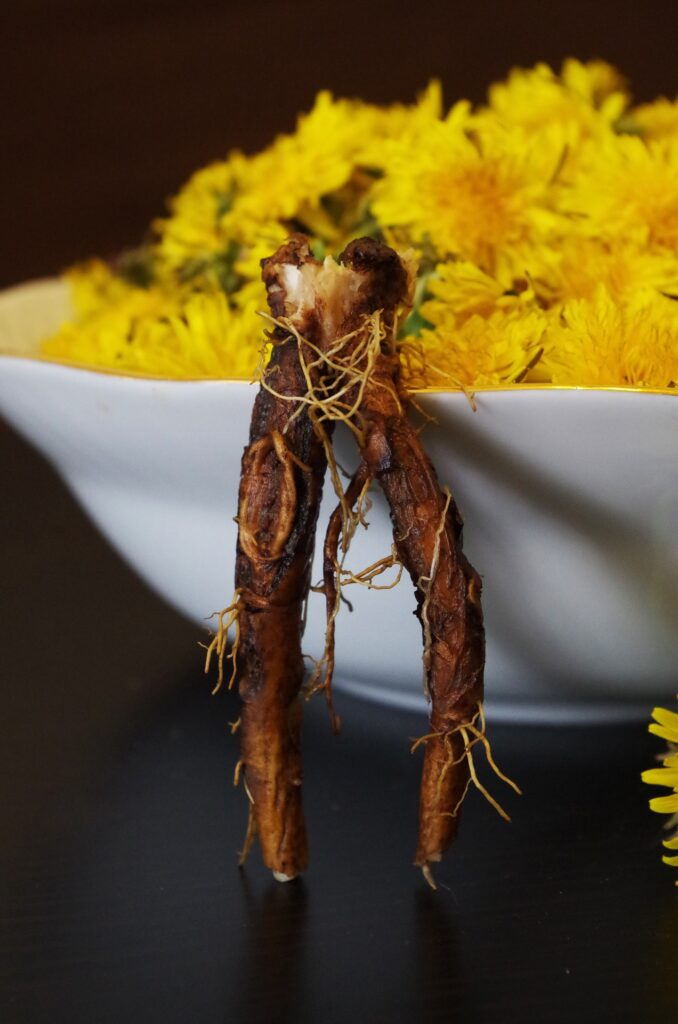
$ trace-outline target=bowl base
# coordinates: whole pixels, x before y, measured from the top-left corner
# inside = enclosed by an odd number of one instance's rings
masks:
[[[653,705],[661,702],[661,698],[642,702],[604,701],[554,701],[498,698],[487,695],[484,705],[488,720],[492,722],[547,726],[572,725],[586,725],[599,726],[649,722]],[[334,681],[334,690],[390,707],[428,714],[429,706],[424,695],[355,681],[337,676]]]

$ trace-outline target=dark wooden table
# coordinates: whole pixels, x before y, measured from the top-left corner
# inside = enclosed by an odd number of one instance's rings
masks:
[[[303,882],[280,886],[262,868],[255,849],[244,872],[235,865],[247,818],[244,795],[231,786],[237,748],[226,723],[238,715],[233,695],[212,697],[201,670],[200,633],[145,589],[96,534],[48,468],[10,432],[2,429],[2,666],[0,863],[3,885],[0,907],[0,1020],[5,1024],[210,1023],[220,1021],[312,1024],[418,1021],[509,1022],[623,1021],[645,1023],[674,1021],[678,1005],[678,900],[671,871],[660,863],[659,820],[647,811],[648,792],[638,779],[658,748],[643,725],[607,728],[491,727],[498,763],[524,787],[524,797],[505,797],[514,822],[506,826],[475,793],[468,798],[459,842],[439,872],[440,890],[432,894],[412,865],[419,759],[409,753],[408,738],[424,731],[425,719],[338,696],[345,731],[334,739],[321,702],[309,706],[305,730],[307,807],[313,863]]]

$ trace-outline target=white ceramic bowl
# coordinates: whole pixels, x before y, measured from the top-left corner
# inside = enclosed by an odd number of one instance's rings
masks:
[[[421,395],[422,405],[439,420],[423,435],[442,481],[451,485],[465,520],[465,550],[483,577],[487,640],[487,706],[496,718],[549,721],[598,720],[645,714],[653,701],[676,693],[678,672],[678,396],[627,391],[539,388],[478,392],[476,413],[459,392]],[[230,601],[233,585],[236,497],[242,449],[247,439],[253,386],[237,381],[172,382],[93,372],[25,358],[68,312],[68,298],[59,282],[47,281],[14,288],[0,296],[0,407],[9,421],[53,462],[88,513],[123,557],[174,606],[199,622]],[[353,590],[354,614],[342,610],[337,630],[337,686],[387,703],[421,707],[421,637],[410,583],[405,577],[394,591]],[[359,569],[390,550],[390,525],[383,501],[375,491],[369,531],[361,531],[352,547],[351,564]],[[321,653],[324,630],[323,598],[311,595],[305,645],[310,654]],[[350,439],[338,433],[339,461],[356,463]],[[321,525],[335,504],[330,491],[321,509]]]

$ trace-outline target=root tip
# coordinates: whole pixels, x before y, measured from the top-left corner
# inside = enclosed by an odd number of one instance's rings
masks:
[[[427,862],[420,866],[424,878],[432,890],[436,891],[438,887],[436,882],[429,862]]]
[[[294,880],[297,876],[296,874],[292,875],[288,875],[284,873],[273,870],[272,873],[275,880],[282,883],[288,882]]]

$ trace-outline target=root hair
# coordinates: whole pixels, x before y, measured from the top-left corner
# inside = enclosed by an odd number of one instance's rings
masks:
[[[217,616],[218,624],[216,632],[211,642],[207,647],[204,666],[205,673],[210,672],[211,660],[214,653],[217,657],[218,671],[217,681],[212,691],[212,695],[216,694],[222,687],[224,676],[224,659],[232,660],[232,669],[227,688],[231,689],[235,680],[237,671],[237,655],[240,639],[240,628],[239,623],[241,591],[236,589],[231,604],[219,612],[214,612],[210,618]],[[230,653],[226,654],[228,642],[228,631],[233,626],[235,630],[235,635]]]
[[[482,702],[478,702],[476,711],[470,721],[460,723],[450,729],[427,734],[414,740],[411,747],[412,753],[432,739],[442,738],[448,754],[439,774],[436,795],[436,800],[440,799],[444,779],[451,767],[466,760],[469,768],[469,776],[463,793],[453,811],[441,811],[442,815],[456,817],[471,784],[475,786],[503,819],[510,823],[510,817],[479,779],[474,760],[473,748],[479,743],[483,746],[489,766],[498,778],[513,789],[516,794],[523,795],[518,785],[499,769],[492,754],[489,740],[486,735],[486,721]],[[452,738],[457,733],[461,736],[464,745],[460,757],[454,758]]]

